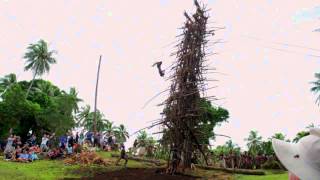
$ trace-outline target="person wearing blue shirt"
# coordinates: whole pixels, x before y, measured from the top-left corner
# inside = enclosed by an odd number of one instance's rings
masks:
[[[86,140],[88,140],[92,145],[92,141],[93,133],[89,131],[90,132],[87,132],[86,136]]]
[[[62,135],[61,137],[60,135],[60,148],[65,149],[66,147],[67,140],[67,136],[66,135]]]

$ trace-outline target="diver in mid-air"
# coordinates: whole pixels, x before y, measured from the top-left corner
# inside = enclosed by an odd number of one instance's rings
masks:
[[[162,61],[158,61],[160,62],[155,62],[152,66],[153,68],[156,64],[159,72],[159,74],[162,78],[164,75],[165,71],[161,69]]]

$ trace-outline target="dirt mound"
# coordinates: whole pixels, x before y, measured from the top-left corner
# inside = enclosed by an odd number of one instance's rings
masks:
[[[105,173],[89,178],[82,178],[85,180],[106,180],[104,179],[113,180],[135,180],[133,179],[140,180],[193,180],[197,179],[195,177],[179,175],[175,175],[173,176],[165,174],[160,170],[154,169],[124,169],[122,170],[109,172]]]
[[[64,160],[64,163],[67,164],[72,164],[89,165],[102,165],[106,166],[111,165],[111,162],[104,159],[94,152],[84,152],[76,154],[71,157]]]

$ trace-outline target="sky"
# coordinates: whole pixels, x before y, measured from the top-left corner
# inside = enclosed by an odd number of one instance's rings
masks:
[[[41,38],[49,42],[50,48],[58,51],[56,58],[58,63],[52,66],[50,73],[41,78],[51,81],[66,91],[71,87],[76,87],[85,104],[94,105],[94,94],[98,59],[102,54],[102,60],[98,99],[98,108],[105,114],[106,118],[114,121],[116,125],[125,124],[130,134],[151,124],[151,121],[159,118],[163,107],[156,106],[165,100],[168,94],[163,94],[152,101],[143,109],[144,104],[152,97],[167,88],[170,84],[160,77],[156,69],[150,66],[157,60],[163,61],[164,67],[169,67],[174,59],[170,54],[174,51],[173,45],[184,21],[183,11],[194,12],[193,0],[138,0],[134,1],[124,0],[57,0],[53,1],[43,0],[0,0],[0,77],[12,72],[18,74],[18,80],[31,80],[32,72],[23,72],[24,62],[23,55],[28,44],[36,42]],[[222,99],[212,103],[227,109],[231,115],[227,122],[215,129],[216,133],[231,136],[233,141],[243,147],[250,130],[257,130],[265,139],[277,132],[283,132],[290,138],[311,123],[319,124],[320,109],[315,103],[315,97],[310,91],[310,82],[314,80],[314,73],[320,71],[320,33],[315,30],[320,28],[320,1],[314,0],[297,1],[285,0],[280,1],[270,0],[249,1],[227,0],[202,0],[210,9],[210,27],[225,27],[208,40],[212,42],[222,39],[223,43],[215,44],[210,50],[219,54],[208,57],[212,67],[220,73],[210,74],[210,78],[219,80],[216,82],[210,82],[210,86],[218,87],[208,91],[208,95],[214,95]],[[219,136],[212,145],[222,144],[229,139]],[[159,131],[159,127],[148,130],[149,134]],[[135,136],[129,139],[128,144],[132,143]]]

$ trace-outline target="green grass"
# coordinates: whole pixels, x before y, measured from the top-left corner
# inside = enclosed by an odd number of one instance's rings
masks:
[[[124,167],[120,166],[112,165],[107,167],[99,166],[90,166],[70,165],[66,165],[60,160],[41,160],[30,163],[23,163],[3,161],[3,157],[0,156],[0,180],[39,180],[53,180],[65,178],[79,178],[83,176],[91,176],[98,172],[102,172],[118,170]],[[129,168],[151,168],[156,166],[153,164],[146,163],[129,160],[127,166]],[[112,158],[111,154],[115,152],[96,152],[101,156],[106,159],[112,160],[116,162],[117,158]],[[119,164],[123,165],[124,161],[122,160]]]
[[[32,163],[26,163],[8,162],[3,160],[3,157],[0,157],[1,158],[0,163],[0,180],[25,180],[23,179],[33,180],[40,179],[47,180],[64,178],[66,177],[71,178],[75,178],[80,177],[79,175],[75,174],[67,173],[74,170],[79,168],[80,167],[76,165],[72,166],[65,166],[62,161],[52,161],[46,160],[36,161]]]
[[[85,176],[91,176],[97,173],[116,170],[123,168],[123,166],[118,166],[112,165],[107,167],[99,166],[90,166],[70,165],[66,165],[60,160],[41,160],[30,163],[26,163],[8,162],[3,160],[3,157],[0,156],[0,180],[53,180],[67,178],[79,178]],[[285,172],[273,171],[267,171],[267,176],[238,175],[234,175],[234,180],[287,180],[289,175]],[[129,160],[127,167],[130,168],[151,168],[158,167],[153,164],[149,163],[140,162]],[[211,177],[214,175],[218,177],[227,176],[231,176],[222,172],[214,171],[200,171],[195,173],[204,177]],[[115,152],[98,152],[98,154],[104,158],[109,160],[116,161],[117,158],[112,158],[111,154]],[[122,165],[124,163],[123,160],[119,163]]]
[[[235,180],[288,180],[288,174],[287,172],[275,171],[266,171],[267,175],[263,176],[247,175],[235,175]]]

